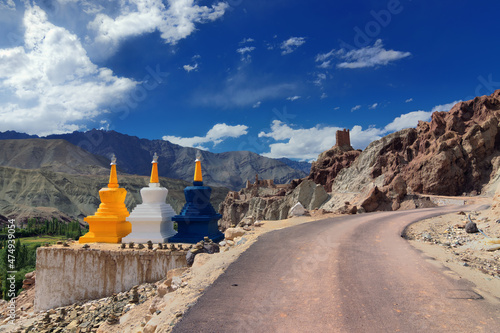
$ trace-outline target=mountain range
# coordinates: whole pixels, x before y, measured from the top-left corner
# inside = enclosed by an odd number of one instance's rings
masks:
[[[257,173],[261,179],[272,179],[278,183],[288,182],[293,179],[303,177],[306,173],[288,166],[284,162],[303,169],[308,167],[308,163],[298,163],[285,159],[281,161],[268,158],[249,152],[230,152],[217,154],[179,146],[166,141],[141,139],[111,131],[94,130],[87,132],[76,132],[69,134],[48,136],[44,138],[11,131],[0,133],[0,222],[6,222],[10,217],[22,222],[31,217],[46,219],[56,218],[65,221],[82,218],[94,214],[100,202],[98,191],[108,183],[110,156],[116,154],[120,186],[127,189],[126,206],[130,210],[141,202],[140,189],[148,184],[152,157],[155,152],[159,155],[159,170],[162,185],[170,190],[166,201],[179,212],[184,203],[183,189],[191,184],[194,173],[194,161],[197,156],[202,159],[204,182],[213,188],[211,201],[216,210],[230,188],[239,189],[249,179],[253,179]]]
[[[93,162],[80,161],[85,165],[91,164],[103,166],[103,157],[109,161],[112,154],[116,154],[118,168],[128,174],[149,175],[152,157],[155,152],[159,155],[158,166],[160,175],[169,178],[191,181],[194,173],[194,160],[198,157],[202,159],[203,177],[206,184],[213,186],[222,186],[234,190],[244,187],[247,180],[253,180],[258,173],[259,179],[272,179],[277,184],[286,183],[294,179],[305,177],[309,172],[310,164],[306,162],[297,162],[286,159],[277,160],[269,158],[247,151],[238,151],[221,153],[217,154],[193,148],[179,146],[164,140],[149,140],[123,134],[117,132],[94,129],[90,131],[47,136],[40,140],[64,140],[78,147],[79,151],[70,149],[71,155],[86,156],[82,151],[86,151],[94,155]],[[22,133],[9,131],[0,133],[0,140],[16,139],[24,141],[33,139],[33,136]],[[8,161],[15,167],[24,167]],[[7,162],[0,161],[0,165],[6,165]],[[42,156],[33,155],[38,160]],[[76,167],[68,166],[70,170]],[[24,162],[30,164],[38,162]]]

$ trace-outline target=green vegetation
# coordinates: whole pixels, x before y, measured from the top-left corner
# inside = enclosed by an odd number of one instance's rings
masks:
[[[36,262],[36,249],[48,243],[54,244],[58,241],[70,238],[78,240],[80,236],[87,232],[89,228],[82,228],[79,223],[75,221],[68,223],[61,222],[56,219],[50,221],[46,220],[42,222],[35,219],[29,219],[24,228],[16,228],[14,232],[9,232],[9,226],[5,227],[0,230],[0,289],[2,293],[2,299],[10,300],[9,289],[10,285],[7,280],[9,274],[6,272],[15,272],[15,291],[16,295],[20,292],[25,274],[35,270]]]

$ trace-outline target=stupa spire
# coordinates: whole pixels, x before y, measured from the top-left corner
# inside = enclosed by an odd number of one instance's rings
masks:
[[[158,165],[157,167],[158,160],[158,156],[155,151],[154,157],[153,155],[152,168],[150,180],[150,183],[159,183],[158,170]]]
[[[110,165],[111,165],[110,177],[109,179],[108,188],[118,188],[119,186],[117,178],[116,165],[116,157],[114,153],[112,156]]]
[[[194,182],[201,182],[203,181],[202,176],[201,162],[199,158],[196,158],[195,163],[195,167]]]

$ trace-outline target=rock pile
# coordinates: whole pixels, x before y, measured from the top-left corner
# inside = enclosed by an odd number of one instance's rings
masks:
[[[457,214],[452,214],[427,221],[423,221],[408,227],[403,236],[408,239],[442,246],[447,251],[453,254],[452,260],[459,263],[464,266],[473,268],[478,270],[493,277],[500,278],[500,254],[498,253],[500,248],[500,225],[487,216],[482,213],[475,212],[471,214],[472,223],[464,212]],[[476,231],[472,233],[467,231],[467,225],[474,225]],[[424,226],[420,227],[421,222]],[[479,232],[481,229],[484,233]]]
[[[136,306],[143,303],[157,295],[157,284],[141,284],[143,285],[133,287],[130,291],[121,293],[108,297],[84,303],[67,306],[49,310],[41,313],[29,315],[34,319],[28,326],[19,328],[16,332],[37,332],[41,333],[50,332],[64,332],[73,333],[80,332],[84,333],[89,332],[97,332],[99,327],[104,323],[115,324],[119,322],[119,317],[126,313]]]
[[[25,278],[23,281],[22,289],[27,290],[33,287],[34,287],[36,279],[36,272],[35,271],[25,274]]]
[[[226,197],[219,207],[219,212],[223,215],[219,223],[219,227],[224,230],[232,226],[236,226],[248,218],[255,220],[279,220],[287,218],[290,210],[293,206],[299,202],[308,210],[318,209],[329,197],[323,186],[317,184],[310,180],[297,180],[288,185],[286,188],[263,188],[261,187],[241,190],[235,194],[235,192],[230,192]]]

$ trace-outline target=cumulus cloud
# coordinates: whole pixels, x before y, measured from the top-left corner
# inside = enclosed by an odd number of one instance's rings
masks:
[[[95,32],[95,41],[98,45],[102,45],[107,48],[111,55],[120,43],[127,38],[156,31],[160,32],[162,38],[168,43],[175,44],[180,40],[185,38],[195,31],[195,23],[204,23],[216,20],[223,16],[229,5],[224,2],[220,2],[209,7],[196,5],[193,0],[168,0],[168,7],[166,7],[162,0],[125,0],[120,2],[120,12],[114,17],[102,13],[98,13],[93,21],[88,24],[88,28]]]
[[[191,147],[205,150],[209,150],[202,144],[211,143],[215,146],[223,141],[228,138],[237,138],[244,135],[248,134],[248,126],[244,125],[238,125],[232,126],[224,123],[220,123],[213,126],[207,133],[204,137],[197,136],[189,137],[163,136],[163,140],[169,141],[176,144],[186,147]]]
[[[254,108],[259,108],[261,104],[261,101],[259,101],[252,106]]]
[[[341,49],[338,55],[344,62],[337,64],[337,68],[346,68],[351,69],[371,67],[390,64],[390,62],[405,58],[411,55],[411,53],[384,49],[383,44],[381,39],[378,39],[373,46],[368,46],[360,49],[348,51]]]
[[[322,99],[324,99],[328,97],[328,95],[327,94],[323,92],[321,96],[319,97]]]
[[[251,52],[256,49],[254,48],[256,47],[247,47],[249,46],[241,48],[240,48],[236,50],[236,51],[242,55],[245,55],[243,54]]]
[[[416,126],[420,120],[425,121],[429,121],[431,117],[432,112],[420,111],[414,111],[406,114],[403,114],[395,119],[389,124],[385,126],[384,131],[387,132],[395,132],[407,128],[416,127]]]
[[[310,161],[316,159],[319,154],[335,145],[335,132],[343,128],[332,126],[327,126],[317,125],[311,128],[299,128],[292,124],[287,124],[279,120],[273,120],[270,131],[266,132],[263,131],[259,133],[258,137],[276,141],[269,144],[269,151],[262,155],[273,158],[279,158],[284,157]],[[365,129],[358,125],[353,126],[350,130],[351,143],[354,148],[359,149],[363,149],[372,142],[381,138],[387,134],[407,128],[416,127],[420,120],[426,121],[430,120],[432,112],[420,111],[416,111],[398,116],[390,123],[382,128],[371,126]]]
[[[283,51],[282,50],[282,55],[285,55],[293,52],[299,47],[305,43],[305,38],[303,37],[292,37],[287,40],[283,42],[282,43],[280,47]]]
[[[405,103],[408,103],[413,101],[413,98],[408,98],[410,99],[405,100]]]
[[[15,130],[33,134],[43,135],[68,132],[85,128],[86,122],[95,120],[104,113],[108,112],[106,108],[112,103],[122,100],[138,83],[129,79],[116,77],[110,69],[99,67],[92,63],[77,36],[64,29],[49,22],[46,14],[40,7],[27,5],[25,10],[23,22],[25,28],[24,46],[7,49],[0,49],[0,118],[0,130]]]
[[[378,105],[378,103],[375,103],[371,105],[370,104],[369,109],[376,109]]]
[[[439,105],[437,105],[432,108],[432,112],[437,111],[447,111],[451,110],[452,107],[456,104],[460,102],[462,102],[462,100],[458,100],[450,103]]]
[[[301,98],[301,96],[299,96],[295,95],[295,96],[288,97],[287,100],[292,101],[293,101],[297,100]]]
[[[236,51],[236,52],[241,54],[241,60],[244,61],[251,61],[251,57],[250,53],[256,49],[255,47],[251,46],[245,46],[247,47],[238,48]],[[248,53],[246,56],[244,55],[247,53]]]
[[[269,144],[270,151],[262,155],[273,158],[277,158],[284,157],[310,161],[316,159],[319,154],[335,145],[336,141],[335,136],[337,130],[341,130],[343,128],[331,126],[322,126],[318,125],[311,128],[294,128],[295,126],[286,124],[279,120],[273,120],[270,132],[260,132],[258,136],[261,138],[269,138],[278,141],[284,141]],[[363,130],[361,126],[354,126],[351,132],[352,143],[359,147],[366,147],[371,141],[379,139],[381,134],[381,130],[374,128],[370,128]]]
[[[188,73],[192,71],[196,71],[198,67],[198,64],[196,63],[193,65],[185,65],[183,66],[184,70],[186,70]]]
[[[357,105],[351,108],[351,112],[353,112],[360,109],[361,107],[361,105]]]

